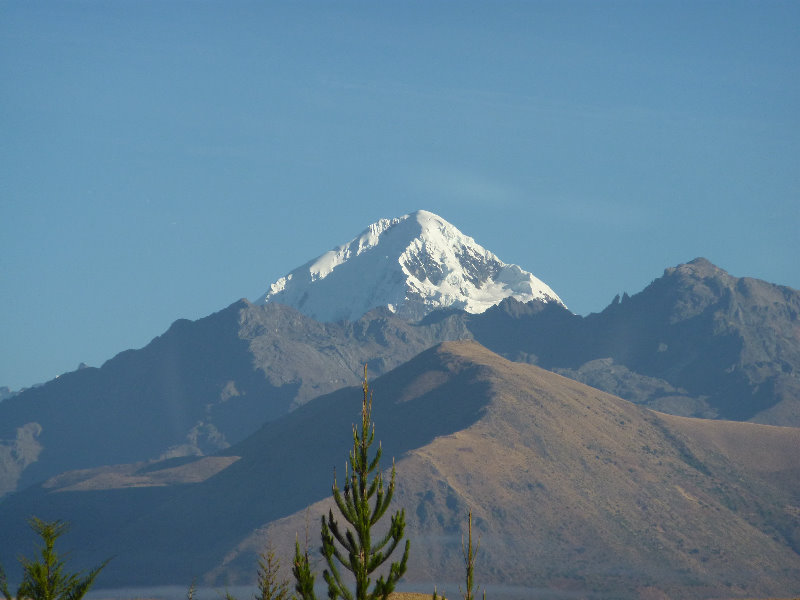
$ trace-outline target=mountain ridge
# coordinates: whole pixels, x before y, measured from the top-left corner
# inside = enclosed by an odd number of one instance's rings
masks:
[[[197,321],[179,319],[142,349],[121,352],[97,369],[83,368],[0,401],[0,528],[11,546],[21,547],[32,507],[43,517],[74,520],[83,558],[94,562],[116,552],[127,557],[107,572],[118,583],[168,582],[177,573],[220,585],[253,576],[252,560],[266,534],[290,541],[305,515],[325,507],[333,457],[343,461],[347,448],[333,432],[348,431],[360,397],[357,385],[366,363],[379,401],[374,412],[386,455],[394,455],[403,474],[397,499],[412,518],[409,532],[424,547],[409,571],[412,582],[447,581],[462,570],[459,540],[467,507],[475,507],[476,528],[486,538],[487,583],[513,582],[523,587],[645,600],[654,596],[695,597],[785,594],[800,574],[800,291],[748,277],[735,277],[702,257],[667,269],[640,292],[615,298],[603,311],[582,317],[571,313],[555,294],[534,294],[537,279],[514,265],[507,265],[435,214],[419,211],[398,219],[379,221],[353,240],[295,270],[254,304],[244,299]],[[326,283],[354,295],[345,301],[298,286],[290,307],[278,297],[306,276],[310,287]],[[344,306],[350,313],[318,321],[302,311],[327,300],[334,311]],[[7,567],[14,559],[0,546],[0,559]]]
[[[752,278],[736,278],[702,257],[668,269],[639,293],[616,299],[602,311],[582,318],[552,306],[522,305],[507,300],[487,312],[468,327],[477,341],[509,358],[533,363],[608,390],[630,390],[624,398],[663,410],[689,416],[717,417],[735,420],[754,420],[770,424],[800,425],[800,291]]]
[[[800,425],[800,291],[750,278],[735,278],[703,259],[668,269],[641,292],[612,303],[604,311],[580,318],[554,302],[520,302],[510,297],[479,315],[452,309],[435,311],[413,324],[384,309],[375,309],[354,322],[320,323],[287,306],[272,302],[259,306],[243,300],[198,321],[179,320],[143,349],[123,351],[99,368],[81,369],[0,402],[0,496],[67,470],[177,456],[212,454],[246,437],[265,420],[275,418],[317,396],[358,382],[364,363],[378,376],[441,341],[472,338],[509,359],[537,364],[651,408],[680,415],[748,420],[781,425]]]

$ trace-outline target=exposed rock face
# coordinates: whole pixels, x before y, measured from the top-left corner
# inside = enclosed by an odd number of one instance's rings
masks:
[[[16,490],[22,473],[26,468],[37,460],[42,450],[42,446],[38,440],[43,428],[36,422],[29,422],[16,429],[16,438],[8,440],[0,440],[0,498],[5,494]]]

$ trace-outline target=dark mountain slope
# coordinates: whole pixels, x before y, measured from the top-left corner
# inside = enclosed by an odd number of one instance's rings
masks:
[[[735,278],[702,258],[668,270],[639,294],[616,300],[601,313],[579,318],[555,307],[532,303],[524,306],[509,300],[479,316],[471,317],[469,327],[478,341],[514,360],[526,360],[624,396],[628,399],[663,409],[736,420],[752,420],[768,423],[800,425],[800,291],[749,278]]]
[[[688,264],[667,270],[664,276],[626,302],[612,305],[599,315],[591,315],[586,321],[595,341],[595,356],[608,356],[642,374],[663,378],[674,385],[708,397],[708,402],[724,419],[747,420],[781,402],[782,397],[798,396],[800,389],[799,369],[800,363],[800,292],[749,278],[735,278],[701,258]]]
[[[263,424],[316,396],[357,382],[365,362],[377,376],[441,340],[469,336],[462,325],[450,319],[428,327],[417,327],[391,315],[388,311],[373,311],[355,323],[321,324],[283,305],[255,306],[243,300],[198,321],[179,320],[143,349],[124,351],[100,367],[72,372],[0,402],[0,495],[68,470],[169,457],[213,453],[243,439]]]
[[[18,427],[32,422],[42,429],[37,441],[43,448],[38,459],[22,473],[22,486],[68,469],[83,468],[155,457],[193,439],[196,448],[216,450],[225,439],[224,434],[205,422],[209,408],[225,399],[227,382],[236,382],[241,395],[254,388],[261,391],[265,388],[252,365],[247,342],[239,337],[237,323],[243,304],[234,304],[226,309],[193,323],[183,320],[175,322],[168,331],[140,350],[122,352],[99,368],[90,368],[68,373],[41,386],[22,393],[0,404],[0,438],[14,438]],[[273,395],[284,398],[263,404],[259,417],[268,418],[281,413],[290,402],[285,390],[275,389]]]

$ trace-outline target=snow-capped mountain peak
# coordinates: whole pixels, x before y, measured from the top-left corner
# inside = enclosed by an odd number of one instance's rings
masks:
[[[371,309],[384,306],[406,318],[418,319],[436,308],[454,307],[478,314],[510,296],[524,302],[535,299],[563,304],[557,295],[543,282],[518,266],[506,264],[444,219],[428,211],[420,210],[399,218],[378,220],[348,243],[332,249],[273,283],[258,303],[275,302],[289,305],[320,321],[355,320]]]

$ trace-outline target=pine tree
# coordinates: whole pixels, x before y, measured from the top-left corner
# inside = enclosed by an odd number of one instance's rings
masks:
[[[9,590],[5,572],[1,564],[0,565],[0,591],[7,600],[13,600]]]
[[[257,585],[259,593],[254,596],[254,600],[289,600],[289,585],[287,581],[281,578],[280,573],[281,568],[280,561],[271,545],[268,545],[266,549],[260,554],[258,562]]]
[[[293,598],[301,600],[316,600],[314,589],[315,576],[310,567],[309,555],[307,547],[305,551],[301,552],[298,539],[296,540],[295,555],[292,571],[295,579],[295,588],[296,594]]]
[[[290,600],[289,589],[289,582],[281,577],[281,564],[271,544],[269,542],[258,558],[257,585],[258,592],[253,595],[253,600]],[[238,600],[232,593],[226,592],[224,596],[225,600]],[[194,590],[194,582],[186,599],[193,600]]]
[[[19,559],[23,569],[23,578],[16,595],[17,600],[80,600],[88,592],[97,576],[110,560],[110,558],[84,576],[81,572],[71,573],[65,572],[65,564],[55,550],[55,541],[68,530],[68,524],[62,521],[47,522],[34,517],[29,521],[31,528],[42,538],[43,545],[40,549],[41,557],[37,562],[23,557]],[[5,574],[0,567],[0,589],[7,600],[11,600]]]
[[[472,535],[472,514],[469,510],[468,517],[468,540],[466,546],[462,535],[462,552],[465,564],[466,576],[466,591],[459,588],[465,600],[475,600],[477,589],[474,579],[474,567],[478,550],[480,546],[480,538],[473,546]],[[485,589],[482,597],[485,599]]]
[[[331,600],[341,597],[347,600],[386,600],[407,568],[410,543],[406,540],[404,553],[400,561],[391,563],[388,576],[380,576],[370,592],[371,575],[387,561],[403,538],[405,525],[405,511],[401,510],[392,515],[387,533],[375,544],[372,540],[373,528],[385,514],[391,502],[395,487],[395,469],[393,464],[389,483],[386,487],[379,466],[382,451],[380,445],[374,457],[370,458],[369,450],[374,440],[375,430],[371,420],[372,400],[365,365],[364,373],[361,427],[353,426],[353,447],[349,456],[350,473],[346,470],[343,492],[339,490],[334,471],[333,497],[342,517],[352,528],[342,530],[331,509],[327,517],[323,516],[321,529],[322,553],[328,568],[324,570],[323,577],[328,586],[328,595]],[[355,595],[345,586],[337,562],[352,573],[355,579]],[[298,569],[298,558],[302,567],[308,570],[308,556],[302,557],[297,546],[295,568]],[[300,595],[305,600],[310,600],[310,596]],[[309,578],[304,575],[307,587]]]

